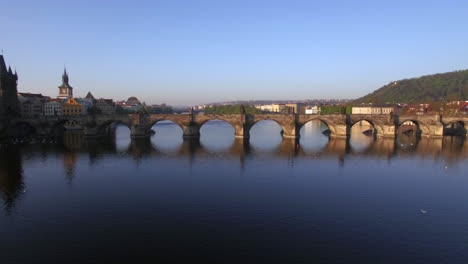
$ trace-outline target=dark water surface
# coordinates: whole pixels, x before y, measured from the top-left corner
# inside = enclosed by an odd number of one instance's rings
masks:
[[[397,139],[374,139],[354,130],[349,141],[341,139],[329,139],[320,132],[325,128],[319,123],[311,122],[302,129],[300,141],[281,139],[279,126],[272,122],[262,122],[252,127],[250,143],[234,139],[232,127],[222,122],[210,122],[202,127],[200,141],[183,141],[181,129],[173,124],[160,124],[154,127],[156,134],[149,140],[130,140],[128,129],[119,127],[114,138],[88,140],[78,133],[66,134],[62,144],[22,145],[0,145],[0,195],[3,206],[0,216],[0,263],[168,263],[204,261],[222,263],[468,263],[468,143],[462,138],[424,139],[402,136]]]

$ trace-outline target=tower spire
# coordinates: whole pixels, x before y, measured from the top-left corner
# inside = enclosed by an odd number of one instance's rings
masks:
[[[7,70],[3,55],[0,55],[0,73],[5,71]]]
[[[66,69],[65,65],[64,68],[64,72],[62,76],[62,80],[63,84],[64,84],[68,85],[69,81],[68,75]]]
[[[65,66],[64,65],[64,70],[62,76],[62,84],[58,87],[59,89],[59,94],[58,98],[66,99],[69,98],[73,97],[73,89],[69,84],[69,79],[67,71]]]

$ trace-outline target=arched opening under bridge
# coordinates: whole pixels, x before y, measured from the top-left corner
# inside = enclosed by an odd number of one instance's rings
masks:
[[[156,120],[152,125],[150,129],[150,133],[152,134],[151,138],[151,142],[155,149],[162,150],[164,152],[169,151],[167,152],[172,152],[178,150],[181,146],[183,142],[183,130],[180,125],[170,120]]]
[[[422,131],[419,125],[416,121],[409,120],[405,120],[401,122],[400,123],[397,129],[397,136],[402,137],[406,136],[407,137],[417,137],[421,136],[422,132]]]
[[[360,120],[353,124],[350,129],[350,136],[349,143],[352,151],[361,152],[370,147],[374,140],[378,132],[375,125],[369,121],[365,120]]]
[[[466,136],[467,132],[465,127],[465,123],[462,121],[454,121],[444,125],[444,136]]]
[[[301,128],[299,132],[300,138],[299,142],[304,151],[309,152],[315,152],[324,149],[327,145],[329,140],[329,136],[331,131],[327,123],[319,119],[315,119],[307,122]]]
[[[284,129],[276,120],[270,119],[266,119],[264,120],[259,120],[251,127],[249,132],[250,136],[250,145],[255,148],[263,150],[269,150],[273,149],[278,148],[284,138],[282,136]]]
[[[108,137],[110,141],[115,141],[115,146],[117,152],[123,152],[127,151],[130,145],[131,141],[131,130],[129,124],[118,120],[111,120],[101,125],[98,129],[98,134]]]
[[[200,134],[200,143],[206,150],[211,151],[218,151],[225,150],[229,149],[232,145],[234,141],[234,136],[235,130],[233,126],[228,122],[224,120],[220,119],[213,119],[202,123],[199,130]]]
[[[78,121],[71,119],[69,120],[65,119],[51,125],[48,135],[56,137],[63,137],[65,133],[70,132],[75,132],[82,131],[83,127],[80,125]]]
[[[115,123],[111,125],[113,126],[111,130],[116,131],[112,134],[115,135],[115,142],[116,150],[119,152],[126,152],[128,149],[131,143],[131,131],[127,124],[126,124],[119,122],[115,122]]]
[[[10,134],[14,136],[15,138],[22,139],[29,137],[32,137],[37,135],[37,128],[29,123],[25,122],[19,122],[15,124],[10,128]]]

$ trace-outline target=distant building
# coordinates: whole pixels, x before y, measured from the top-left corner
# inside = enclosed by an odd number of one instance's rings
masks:
[[[100,110],[102,114],[109,115],[115,114],[116,110],[115,104],[112,99],[105,99],[101,98],[101,99],[96,100],[94,105],[95,105],[96,108]]]
[[[136,112],[142,109],[143,107],[143,106],[139,100],[135,97],[131,97],[126,101],[119,101],[115,103],[115,107],[116,106],[122,109],[127,112]]]
[[[320,114],[321,110],[321,107],[317,105],[313,106],[307,106],[305,109],[305,114]]]
[[[130,106],[139,105],[141,105],[141,102],[135,97],[131,97],[127,100],[126,104]]]
[[[304,114],[305,112],[305,105],[302,103],[287,103],[289,104],[285,104],[286,112],[291,113]]]
[[[85,98],[85,99],[94,100],[95,100],[94,96],[90,93],[92,92],[88,92],[88,93]]]
[[[372,114],[372,107],[370,106],[361,106],[357,107],[352,107],[352,114],[370,114],[368,115]]]
[[[272,105],[255,105],[255,109],[256,108],[262,111],[267,112],[273,112],[272,109],[273,109]]]
[[[65,67],[62,77],[62,84],[58,87],[59,89],[59,93],[58,98],[62,99],[66,99],[74,97],[73,96],[73,89],[69,84],[69,78]]]
[[[384,114],[390,114],[395,112],[395,107],[391,106],[387,106],[385,107],[381,107],[381,113]]]
[[[202,105],[194,106],[194,110],[198,111],[202,111],[208,106],[204,104],[205,105]]]
[[[42,96],[42,94],[26,93],[18,93],[18,100],[20,104],[20,108],[21,114],[24,117],[35,117],[44,115],[44,105],[48,98],[49,97]]]
[[[276,113],[283,112],[286,107],[285,104],[268,104],[264,105],[255,105],[256,108],[262,110],[260,111]]]
[[[85,115],[88,114],[88,110],[94,105],[94,101],[93,99],[83,98],[75,98],[76,100],[81,106],[82,107],[81,114]]]
[[[64,115],[72,116],[81,115],[82,111],[82,106],[75,100],[76,99],[72,97],[68,99],[62,104],[62,111]]]
[[[62,115],[62,100],[60,99],[48,99],[47,102],[44,103],[44,115],[47,116],[55,116]]]
[[[352,109],[352,114],[365,114],[369,115],[384,114],[389,114],[394,113],[394,109],[396,109],[392,106],[353,106]]]
[[[17,85],[18,77],[17,72],[13,73],[10,66],[7,70],[7,68],[4,60],[3,55],[0,55],[0,117],[6,116],[7,117],[17,116],[20,115],[20,109],[17,92]]]

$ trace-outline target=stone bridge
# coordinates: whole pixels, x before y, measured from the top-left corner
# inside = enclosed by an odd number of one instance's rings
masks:
[[[117,123],[125,125],[130,128],[132,138],[150,137],[153,124],[166,120],[174,122],[182,129],[184,138],[198,138],[200,134],[200,128],[209,120],[222,120],[230,124],[234,129],[236,138],[249,138],[250,129],[258,122],[264,120],[273,120],[282,128],[282,135],[286,138],[299,138],[299,131],[308,121],[319,120],[328,126],[330,137],[345,138],[350,136],[351,126],[363,120],[368,122],[373,126],[375,137],[396,137],[398,129],[407,121],[411,121],[417,133],[425,137],[443,137],[449,126],[455,124],[464,135],[468,129],[468,115],[451,116],[431,115],[348,115],[342,114],[316,115],[294,114],[206,114],[191,114],[133,114],[111,115],[63,116],[29,118],[17,118],[0,120],[0,135],[7,136],[14,136],[29,131],[43,136],[58,135],[67,124],[72,124],[77,128],[82,129],[85,135],[89,137],[96,137],[105,135],[114,128]]]

